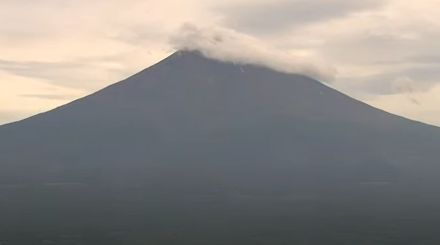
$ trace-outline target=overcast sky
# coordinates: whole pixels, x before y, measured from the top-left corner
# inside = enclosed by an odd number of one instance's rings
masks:
[[[175,39],[182,40],[181,32],[196,30],[197,37],[214,30],[240,38],[240,42],[231,42],[226,51],[233,52],[233,45],[255,47],[262,54],[256,58],[261,59],[271,54],[273,64],[278,64],[286,70],[287,61],[293,61],[292,71],[306,71],[325,81],[329,85],[370,104],[394,113],[432,124],[440,125],[440,0],[364,0],[360,1],[346,0],[165,0],[158,1],[140,0],[33,0],[0,0],[0,124],[17,120],[58,106],[120,80],[158,61],[173,52],[176,47]]]

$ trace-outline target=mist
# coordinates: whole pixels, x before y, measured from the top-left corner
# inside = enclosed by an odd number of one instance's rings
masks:
[[[272,47],[253,37],[227,28],[215,26],[205,27],[200,27],[191,23],[185,23],[171,36],[170,43],[175,50],[198,51],[207,57],[227,62],[232,62],[238,64],[249,64],[267,67],[280,72],[295,74],[302,74],[314,78],[323,82],[331,82],[334,78],[336,74],[336,69],[332,66],[319,58],[309,54],[290,52],[285,51]]]

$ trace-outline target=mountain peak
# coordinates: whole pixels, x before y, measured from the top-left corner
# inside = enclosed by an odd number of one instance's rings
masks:
[[[417,231],[420,223],[433,221],[424,211],[423,195],[438,200],[438,166],[440,138],[438,130],[378,110],[340,93],[309,77],[277,71],[263,66],[218,60],[194,51],[179,51],[152,67],[98,92],[51,111],[17,123],[0,127],[0,198],[0,229],[1,239],[13,244],[37,244],[52,241],[57,244],[168,244],[176,242],[182,244],[295,244],[302,241],[312,241],[317,235],[327,238],[315,244],[325,244],[343,231],[343,238],[333,244],[358,244],[343,239],[360,235],[351,228],[360,226],[358,217],[362,217],[369,238],[372,233],[374,241],[365,244],[375,244],[379,233],[388,242],[404,220],[418,220],[410,216],[422,209],[417,217],[429,217],[411,227],[403,225],[404,235],[409,229]],[[356,226],[349,222],[342,226],[340,217],[354,217]],[[377,210],[391,210],[379,213],[383,219],[377,219]],[[388,234],[383,232],[382,227],[391,227]],[[17,215],[27,213],[17,223]],[[316,229],[316,224],[323,224],[324,229]],[[438,235],[434,226],[432,235]]]
[[[301,55],[292,51],[280,50],[266,45],[262,42],[250,36],[242,34],[232,30],[216,27],[211,27],[201,28],[193,24],[185,23],[171,39],[172,45],[178,50],[196,50],[204,54],[204,56],[223,61],[239,64],[249,64],[267,67],[280,72],[295,74],[302,74],[316,79],[322,81],[329,81],[333,79],[336,73],[334,67],[316,57]]]
[[[161,125],[168,125],[173,120],[184,119],[188,127],[226,123],[237,120],[243,123],[264,118],[283,118],[289,120],[340,122],[370,124],[382,127],[395,127],[399,125],[406,125],[409,121],[371,107],[338,92],[313,79],[303,75],[285,73],[260,65],[237,63],[217,59],[208,56],[201,51],[183,49],[174,53],[160,62],[126,79],[82,99],[73,102],[50,112],[41,114],[29,120],[25,120],[24,124],[32,124],[33,120],[41,121],[41,125],[64,121],[83,124],[86,120],[93,122],[107,120],[110,125],[123,119],[134,120],[138,123],[147,123],[153,121]]]

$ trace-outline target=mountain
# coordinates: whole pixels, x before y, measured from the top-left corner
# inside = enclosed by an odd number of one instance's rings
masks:
[[[0,245],[55,244],[180,244],[241,244],[412,244],[440,244],[437,228],[440,224],[440,195],[437,189],[440,183],[440,129],[390,114],[355,100],[310,78],[300,75],[280,73],[263,67],[229,63],[206,58],[198,52],[179,51],[159,63],[133,76],[84,98],[25,120],[0,127]]]

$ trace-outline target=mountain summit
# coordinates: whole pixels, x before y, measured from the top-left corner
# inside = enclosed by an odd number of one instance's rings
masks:
[[[368,106],[305,76],[278,72],[264,67],[229,63],[206,58],[198,52],[179,51],[155,65],[133,76],[84,98],[25,120],[0,127],[0,244],[26,245],[31,244],[175,244],[405,244],[438,244],[440,237],[436,231],[440,221],[440,196],[436,189],[440,181],[440,129],[408,120]]]

